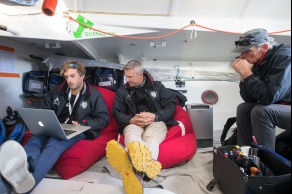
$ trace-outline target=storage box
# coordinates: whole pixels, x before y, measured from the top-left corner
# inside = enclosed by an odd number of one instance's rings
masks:
[[[258,156],[261,162],[273,172],[274,176],[249,176],[242,172],[235,162],[224,155],[225,152],[232,150],[235,146],[230,146],[214,147],[213,153],[214,157],[213,164],[213,173],[220,187],[224,194],[286,194],[291,193],[291,162],[276,153],[268,148],[262,146],[256,145],[251,146],[258,149]]]
[[[197,140],[197,146],[200,147],[212,147],[213,145],[213,108],[211,105],[205,104],[187,104],[186,107],[186,111],[188,114],[192,122],[193,128],[195,132]]]

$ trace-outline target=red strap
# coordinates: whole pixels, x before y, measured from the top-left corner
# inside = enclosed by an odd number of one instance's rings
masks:
[[[259,61],[255,66],[258,66],[262,61],[267,52],[267,51],[264,53],[263,53]]]

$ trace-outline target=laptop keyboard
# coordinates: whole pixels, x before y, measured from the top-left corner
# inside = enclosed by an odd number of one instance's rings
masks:
[[[69,130],[64,129],[65,135],[67,136],[71,135],[71,134],[76,132],[77,131]]]
[[[64,130],[66,129],[70,129],[70,130],[74,128],[75,126],[71,124],[67,124],[63,123],[61,125]]]

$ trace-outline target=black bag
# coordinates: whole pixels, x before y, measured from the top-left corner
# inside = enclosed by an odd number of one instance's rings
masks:
[[[30,71],[24,74],[23,79],[23,92],[25,95],[36,96],[43,96],[48,90],[48,71],[38,70],[40,71]]]
[[[98,68],[96,71],[95,77],[95,81],[94,85],[97,86],[101,87],[114,91],[118,88],[117,83],[115,70],[114,69],[104,68]]]
[[[64,77],[65,76],[60,75],[60,74],[55,72],[51,72],[49,77],[48,86],[50,88],[47,88],[51,91],[52,90],[58,89],[63,82],[66,81]]]
[[[232,134],[227,140],[226,137],[228,132],[231,127],[236,121],[236,117],[230,117],[232,118],[228,118],[226,124],[224,126],[223,131],[221,135],[220,142],[221,140],[221,144],[222,146],[231,145],[237,145],[237,128],[234,128],[233,132],[232,130]]]
[[[286,131],[276,137],[275,151],[282,156],[291,161],[291,132]]]
[[[98,68],[94,67],[86,67],[86,77],[83,79],[86,81],[91,85],[94,85],[95,83],[95,77],[96,69]]]
[[[183,107],[185,106],[185,102],[187,101],[187,97],[180,92],[176,90],[169,88],[168,88],[171,92],[175,99],[175,102],[178,106],[179,105]]]
[[[262,173],[256,176],[249,176],[241,170],[237,164],[231,159],[225,156],[224,153],[228,152],[234,148],[234,146],[230,146],[214,147],[213,154],[213,174],[215,178],[207,188],[207,189],[211,189],[217,182],[221,189],[224,194],[273,194],[277,193],[282,194],[286,194],[291,193],[291,162],[275,152],[268,148],[264,146],[256,145],[251,145],[252,148],[257,148],[258,150],[257,155],[260,159],[261,163],[260,168]]]

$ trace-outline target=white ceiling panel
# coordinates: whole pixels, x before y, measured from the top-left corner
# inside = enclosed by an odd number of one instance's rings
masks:
[[[95,12],[113,14],[121,14],[128,15],[126,14],[147,15],[158,15],[184,17],[216,18],[247,19],[262,19],[285,20],[291,20],[291,0],[215,0],[63,0],[68,9],[73,10],[77,10],[87,12]]]
[[[168,15],[170,10],[171,0],[74,0],[76,1],[68,0],[64,0],[65,3],[69,9],[76,10],[88,11],[97,12],[105,12],[111,14],[118,14],[116,13],[125,14],[151,14],[164,15]],[[80,5],[77,8],[76,5]]]
[[[188,16],[199,17],[204,17],[211,18],[209,17],[224,18],[233,18],[238,16],[242,10],[248,0],[184,0],[179,3],[177,12],[177,16],[190,17]]]
[[[157,40],[137,40],[113,37],[90,39],[83,40],[77,39],[70,41],[64,41],[73,37],[65,31],[66,38],[60,40],[59,36],[53,34],[54,30],[59,29],[64,33],[66,26],[53,19],[59,17],[60,21],[64,21],[63,14],[64,11],[73,11],[84,16],[95,24],[98,28],[124,27],[130,34],[144,37],[163,35],[174,31],[193,20],[204,26],[216,29],[233,32],[243,32],[250,29],[261,27],[265,28],[270,32],[291,29],[291,0],[59,0],[57,8],[63,11],[58,12],[52,17],[44,17],[39,9],[43,0],[39,0],[35,7],[27,7],[7,4],[8,0],[0,0],[0,25],[7,25],[12,28],[13,27],[19,31],[21,35],[25,33],[26,37],[13,36],[9,38],[33,45],[45,51],[50,51],[43,46],[48,42],[53,43],[57,42],[61,43],[62,47],[51,51],[55,54],[100,60],[118,60],[119,54],[130,56],[134,58],[151,60],[156,59],[159,61],[214,61],[221,62],[232,61],[236,55],[230,52],[234,46],[234,41],[238,38],[238,34],[234,34],[209,31],[198,27],[194,28],[190,27],[180,32],[167,37],[158,39],[157,41],[165,41],[168,46],[154,48],[149,46],[149,41],[155,41]],[[279,34],[274,36],[278,43],[286,43],[291,45],[291,31],[285,34]],[[193,29],[197,30],[197,38],[191,40],[191,34]],[[49,37],[39,36],[41,37],[33,39],[36,35],[50,34]],[[152,31],[146,35],[145,31]],[[136,32],[143,29],[143,32]],[[21,23],[21,19],[26,19]],[[90,49],[86,48],[90,44]],[[136,45],[131,47],[130,44]],[[20,24],[26,23],[24,26]]]
[[[247,0],[247,5],[243,10],[242,15],[241,13],[240,18],[255,19],[261,19],[270,20],[268,19],[275,20],[291,20],[291,0]]]

